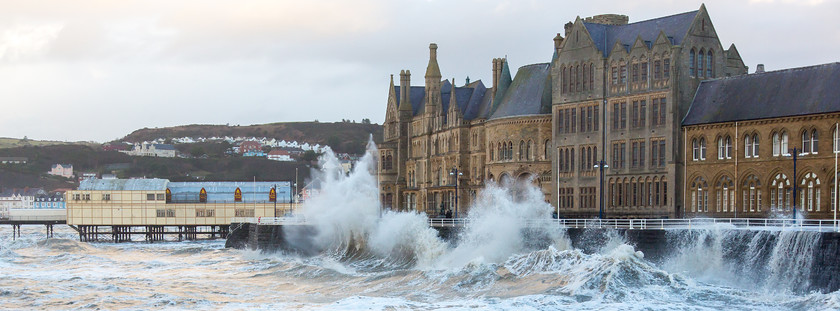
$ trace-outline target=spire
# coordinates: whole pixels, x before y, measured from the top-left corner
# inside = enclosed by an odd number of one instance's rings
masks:
[[[431,43],[429,47],[430,51],[430,57],[428,65],[426,70],[425,77],[428,78],[437,78],[437,80],[440,80],[441,75],[439,67],[437,60],[437,46],[435,43]]]

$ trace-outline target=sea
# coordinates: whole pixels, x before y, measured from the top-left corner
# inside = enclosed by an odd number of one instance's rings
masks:
[[[0,310],[452,310],[840,310],[840,294],[805,290],[802,277],[810,272],[810,262],[797,255],[816,246],[812,236],[778,231],[754,236],[740,256],[732,256],[733,237],[743,237],[743,231],[725,227],[708,228],[683,238],[681,250],[664,259],[652,261],[616,232],[585,251],[572,246],[565,229],[549,222],[535,225],[533,219],[551,219],[552,206],[545,203],[539,189],[528,185],[490,185],[477,196],[469,214],[470,221],[453,240],[443,240],[427,224],[426,214],[383,211],[379,202],[379,184],[375,174],[376,152],[373,146],[350,174],[344,174],[332,153],[322,157],[316,177],[322,180],[322,194],[308,201],[298,215],[318,229],[314,240],[321,251],[313,257],[293,252],[264,252],[257,250],[225,248],[225,240],[145,242],[80,242],[77,233],[67,226],[56,226],[53,238],[46,238],[43,226],[23,226],[21,237],[13,240],[11,226],[0,227]],[[537,230],[545,243],[531,243],[532,231]],[[770,247],[756,245],[771,235],[775,243]]]

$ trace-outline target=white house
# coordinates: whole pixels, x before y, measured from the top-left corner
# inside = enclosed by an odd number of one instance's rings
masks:
[[[291,157],[290,153],[288,151],[282,150],[273,150],[268,153],[267,157],[269,160],[282,161],[294,161]]]
[[[72,178],[73,174],[73,165],[71,164],[53,164],[50,171],[47,172],[48,174],[68,178]]]

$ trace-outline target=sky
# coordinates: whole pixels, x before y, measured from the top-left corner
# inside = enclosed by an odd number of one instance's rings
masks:
[[[576,18],[608,13],[628,15],[631,22],[697,10],[703,2],[638,0],[539,1],[535,0],[446,0],[261,1],[173,0],[116,1],[104,0],[52,1],[0,1],[0,136],[46,140],[106,142],[120,138],[137,129],[193,124],[254,124],[297,121],[335,122],[344,119],[383,123],[390,75],[398,75],[401,69],[412,70],[412,85],[422,85],[431,41],[438,44],[438,60],[443,77],[463,85],[465,78],[482,79],[489,88],[493,57],[507,57],[512,70],[524,65],[551,61],[554,35],[563,32],[563,25]],[[734,42],[751,73],[762,62],[768,71],[840,61],[840,0],[711,0],[704,2],[724,48]]]

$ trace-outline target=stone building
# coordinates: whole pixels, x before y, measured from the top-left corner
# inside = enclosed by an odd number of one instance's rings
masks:
[[[550,63],[522,66],[512,80],[506,59],[493,59],[492,87],[486,87],[480,80],[454,88],[454,81],[442,80],[434,43],[430,47],[431,54],[425,77],[425,86],[410,86],[410,71],[401,71],[399,87],[391,80],[386,111],[384,141],[380,146],[381,165],[379,174],[383,204],[387,207],[423,211],[436,216],[443,210],[467,206],[486,180],[511,181],[530,180],[540,187],[562,217],[591,217],[598,216],[600,180],[596,165],[602,161],[609,166],[604,172],[605,218],[672,217],[682,215],[681,188],[683,174],[681,125],[700,80],[745,74],[746,69],[734,45],[723,49],[704,5],[700,10],[633,23],[624,15],[602,15],[576,20],[565,25],[564,34],[554,37],[554,54]]]
[[[681,191],[683,164],[681,151],[680,120],[685,116],[700,80],[745,74],[746,69],[735,47],[723,48],[704,5],[700,10],[628,24],[628,17],[621,15],[601,15],[566,23],[564,37],[559,35],[555,39],[556,56],[552,68],[552,99],[553,139],[552,161],[553,183],[552,200],[564,217],[592,217],[598,215],[600,207],[600,182],[604,185],[604,218],[654,218],[679,216],[682,210]],[[603,182],[599,177],[601,167],[605,176]]]
[[[791,217],[795,206],[806,218],[832,218],[836,207],[836,156],[840,150],[837,130],[840,117],[840,63],[828,64],[705,81],[701,83],[687,116],[683,119],[686,174],[684,198],[687,216],[706,217]]]
[[[395,86],[392,76],[388,97],[383,143],[379,145],[380,158],[379,173],[383,205],[388,208],[424,212],[432,216],[451,214],[456,217],[464,216],[477,191],[484,187],[486,180],[512,181],[516,180],[533,182],[541,186],[548,201],[550,188],[550,163],[544,152],[546,143],[550,141],[550,63],[523,65],[512,79],[507,59],[499,58],[492,61],[493,86],[488,88],[482,81],[466,81],[461,87],[453,80],[443,80],[437,60],[437,44],[431,43],[430,58],[425,74],[425,86],[411,86],[411,71],[401,70],[399,86]]]

